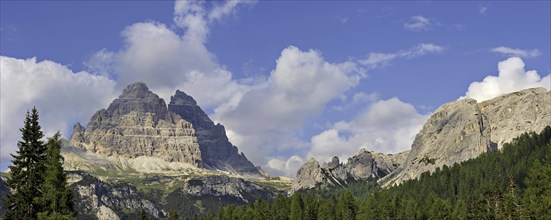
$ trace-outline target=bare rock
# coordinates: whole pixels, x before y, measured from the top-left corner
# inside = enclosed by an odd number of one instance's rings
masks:
[[[181,91],[177,90],[174,96],[172,96],[168,106],[168,110],[175,113],[185,120],[190,122],[196,130],[197,139],[201,152],[202,160],[205,165],[213,169],[227,171],[243,175],[262,176],[267,176],[267,173],[263,171],[260,167],[255,167],[246,157],[243,153],[239,154],[237,147],[230,143],[226,135],[225,128],[220,124],[215,124],[197,104],[197,102],[190,96]]]
[[[385,154],[369,151],[362,149],[355,155],[349,158],[346,164],[341,163],[338,157],[333,157],[331,161],[320,166],[319,162],[312,158],[301,167],[297,172],[297,177],[293,182],[290,194],[300,190],[315,188],[345,187],[352,182],[364,180],[371,178],[380,178],[386,176],[400,166],[408,152],[404,152],[396,154]]]
[[[100,110],[93,115],[85,129],[80,124],[76,125],[70,141],[71,145],[76,146],[103,156],[116,156],[126,158],[133,158],[144,156],[160,158],[168,162],[180,162],[192,164],[198,167],[203,167],[202,158],[195,132],[192,124],[173,113],[169,112],[165,103],[159,96],[150,91],[143,82],[137,82],[127,86],[119,97],[112,102],[106,110]]]
[[[490,100],[479,103],[472,99],[463,99],[445,104],[436,110],[417,135],[413,143],[411,151],[404,163],[390,175],[379,181],[387,186],[401,183],[406,180],[417,178],[424,172],[428,171],[433,172],[437,168],[445,165],[449,166],[473,158],[490,151],[501,149],[504,144],[523,133],[532,131],[539,132],[546,126],[551,125],[551,92],[541,88],[532,88],[500,96]]]

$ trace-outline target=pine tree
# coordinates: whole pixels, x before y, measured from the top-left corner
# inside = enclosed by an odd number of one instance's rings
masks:
[[[357,209],[354,198],[351,192],[349,191],[345,191],[341,196],[338,203],[337,208],[337,214],[339,219],[355,219],[357,213]]]
[[[524,215],[523,214],[523,209],[520,196],[518,187],[515,183],[511,175],[509,178],[509,184],[507,188],[506,192],[504,196],[504,204],[505,218],[508,219],[522,219]]]
[[[551,218],[551,143],[547,143],[547,156],[543,164],[538,160],[534,163],[530,169],[527,177],[525,181],[527,187],[524,193],[524,202],[527,213],[528,211],[529,218],[536,219],[540,218],[543,219],[547,219]]]
[[[178,214],[177,214],[176,210],[172,209],[168,214],[168,215],[167,219],[170,220],[178,220],[180,219]],[[224,217],[224,219],[228,219],[230,217]]]
[[[301,195],[297,194],[296,194],[291,197],[290,215],[289,218],[295,220],[302,220],[303,218],[303,211],[304,205],[303,200]]]
[[[74,214],[72,196],[72,191],[67,186],[67,177],[63,170],[62,163],[63,165],[63,158],[60,153],[62,143],[61,142],[61,136],[58,131],[53,137],[49,138],[47,142],[46,161],[46,169],[43,182],[40,188],[42,192],[42,196],[38,200],[38,201],[44,209],[38,214],[39,219],[74,219]]]
[[[143,208],[140,210],[139,219],[141,220],[145,220],[149,219],[147,217],[147,215],[144,209]]]
[[[320,202],[318,214],[317,218],[321,220],[329,220],[338,219],[336,218],[335,207],[336,200],[332,195],[330,198],[326,199],[322,199]]]
[[[38,121],[39,117],[37,109],[33,108],[31,112],[27,112],[24,123],[24,127],[20,129],[23,138],[17,143],[18,149],[15,155],[11,154],[14,159],[12,161],[13,165],[9,166],[10,170],[10,178],[6,181],[6,185],[10,188],[12,193],[6,199],[8,210],[5,217],[8,219],[36,219],[37,215],[41,208],[37,198],[41,197],[41,192],[39,188],[43,182],[43,174],[45,170],[45,166],[44,162],[46,157],[46,148],[42,140],[43,135]]]

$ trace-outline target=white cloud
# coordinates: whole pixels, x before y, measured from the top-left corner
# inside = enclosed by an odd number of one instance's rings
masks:
[[[26,111],[36,106],[39,111],[40,116],[39,120],[45,134],[49,136],[59,130],[67,138],[75,122],[87,123],[89,118],[97,109],[104,108],[115,97],[115,82],[102,75],[94,75],[87,72],[74,73],[65,66],[47,60],[38,62],[33,58],[24,60],[1,56],[0,61],[1,73],[1,124],[0,161],[3,166],[11,159],[10,153],[15,153],[16,143],[21,135],[18,129],[22,127]]]
[[[431,20],[423,16],[417,15],[419,16],[413,16],[411,17],[409,22],[403,23],[404,28],[414,31],[421,31],[430,30],[432,25]]]
[[[312,137],[311,142],[312,146],[306,158],[315,158],[322,161],[326,161],[334,156],[338,156],[342,158],[348,158],[362,148],[387,153],[395,153],[404,151],[410,149],[416,134],[420,131],[428,116],[418,113],[411,104],[403,102],[397,98],[377,101],[350,121],[341,121],[334,124],[332,128],[326,130]]]
[[[365,65],[368,69],[372,69],[387,65],[393,60],[400,58],[405,58],[409,59],[414,58],[428,54],[433,53],[441,53],[446,49],[442,46],[430,43],[422,43],[406,50],[401,50],[394,53],[370,53],[366,59],[359,61],[361,64]]]
[[[301,157],[297,155],[294,155],[286,159],[282,157],[273,158],[268,160],[268,162],[265,167],[267,171],[273,174],[286,176],[290,177],[294,177],[296,175],[296,171],[305,163],[305,160]]]
[[[488,9],[486,6],[479,6],[478,11],[479,15],[480,13],[481,15],[486,13]]]
[[[371,93],[357,92],[359,93],[355,93],[352,98],[352,101],[354,104],[359,103],[370,102],[374,102],[378,100],[380,96],[380,94],[375,92],[376,93]]]
[[[541,55],[541,53],[538,49],[528,50],[517,49],[508,47],[504,47],[502,46],[500,47],[493,48],[489,51],[493,52],[500,53],[504,55],[511,56],[522,57],[527,58],[536,57]]]
[[[486,100],[496,97],[500,95],[528,88],[537,87],[543,87],[547,89],[551,89],[551,74],[543,77],[543,78],[538,75],[537,71],[533,70],[528,71],[524,70],[525,64],[521,58],[513,57],[498,63],[498,76],[487,76],[480,82],[474,82],[470,84],[465,96],[466,97],[473,98],[480,102]]]
[[[120,87],[124,86],[136,80],[144,81],[154,91],[167,101],[176,89],[181,89],[195,98],[202,107],[208,109],[224,105],[229,105],[236,102],[243,93],[247,91],[247,86],[240,85],[233,77],[231,73],[218,63],[215,56],[205,46],[211,24],[233,14],[242,5],[254,3],[254,1],[234,1],[216,2],[194,1],[176,1],[174,7],[174,21],[176,25],[175,29],[171,28],[164,24],[151,21],[136,23],[126,27],[122,33],[124,41],[124,47],[120,50],[115,52],[104,50],[97,52],[86,64],[90,71],[95,71],[115,77]],[[180,35],[176,30],[183,29],[184,33]]]
[[[265,163],[266,158],[286,149],[293,148],[299,150],[308,146],[296,137],[297,132],[300,132],[307,120],[312,119],[322,110],[329,101],[340,97],[343,93],[357,84],[362,76],[363,71],[353,62],[331,63],[325,61],[319,52],[314,50],[303,51],[295,47],[291,46],[282,51],[275,68],[271,73],[267,81],[245,93],[238,103],[231,108],[217,109],[215,113],[214,118],[224,124],[231,132],[232,136],[231,141],[238,146],[255,163]]]

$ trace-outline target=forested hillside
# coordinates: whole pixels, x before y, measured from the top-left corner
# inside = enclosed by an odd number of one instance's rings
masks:
[[[222,208],[217,214],[206,217],[212,219],[428,219],[517,219],[521,218],[538,219],[551,219],[551,127],[547,126],[540,134],[532,133],[525,133],[504,146],[503,151],[495,151],[450,167],[445,166],[431,174],[424,172],[419,179],[407,181],[400,185],[384,189],[379,188],[373,181],[355,184],[344,190],[298,192],[289,197],[280,196],[270,202],[259,200],[242,207],[229,206]]]

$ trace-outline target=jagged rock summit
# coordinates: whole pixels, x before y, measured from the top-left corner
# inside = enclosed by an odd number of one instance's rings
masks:
[[[543,88],[532,88],[504,95],[479,103],[473,99],[463,99],[445,104],[436,110],[416,136],[409,154],[405,162],[390,175],[380,181],[385,185],[399,184],[406,180],[417,178],[424,172],[429,171],[433,172],[437,168],[445,165],[449,166],[476,157],[485,152],[501,149],[505,143],[525,132],[539,132],[551,123],[551,92]]]
[[[106,164],[114,160],[136,169],[164,169],[181,168],[187,164],[194,167],[221,170],[243,175],[261,176],[265,174],[259,167],[255,167],[244,155],[238,153],[238,149],[229,142],[226,136],[224,127],[220,124],[215,125],[201,109],[193,98],[180,91],[176,91],[168,107],[163,99],[148,89],[147,85],[142,82],[136,82],[127,86],[119,97],[112,102],[107,109],[101,109],[91,117],[86,127],[76,124],[68,146],[63,150],[67,154],[78,154],[78,156],[67,155],[66,165],[81,164],[70,160],[74,158],[93,158],[92,162]]]
[[[291,193],[304,189],[333,187],[335,186],[346,187],[350,182],[365,180],[371,178],[380,178],[385,176],[399,167],[405,159],[409,152],[408,151],[395,154],[386,154],[368,151],[366,149],[362,149],[348,160],[346,164],[341,163],[338,157],[333,157],[331,161],[320,165],[318,161],[312,158],[305,163],[297,172],[297,177],[293,183]]]
[[[168,110],[177,114],[185,120],[191,122],[196,131],[196,134],[204,163],[211,168],[215,169],[226,170],[238,173],[268,175],[259,167],[255,167],[246,157],[243,153],[239,154],[237,147],[232,145],[227,138],[224,126],[218,123],[216,125],[198,105],[196,101],[190,96],[179,90],[177,90],[174,96],[171,97],[170,102],[168,106]]]

